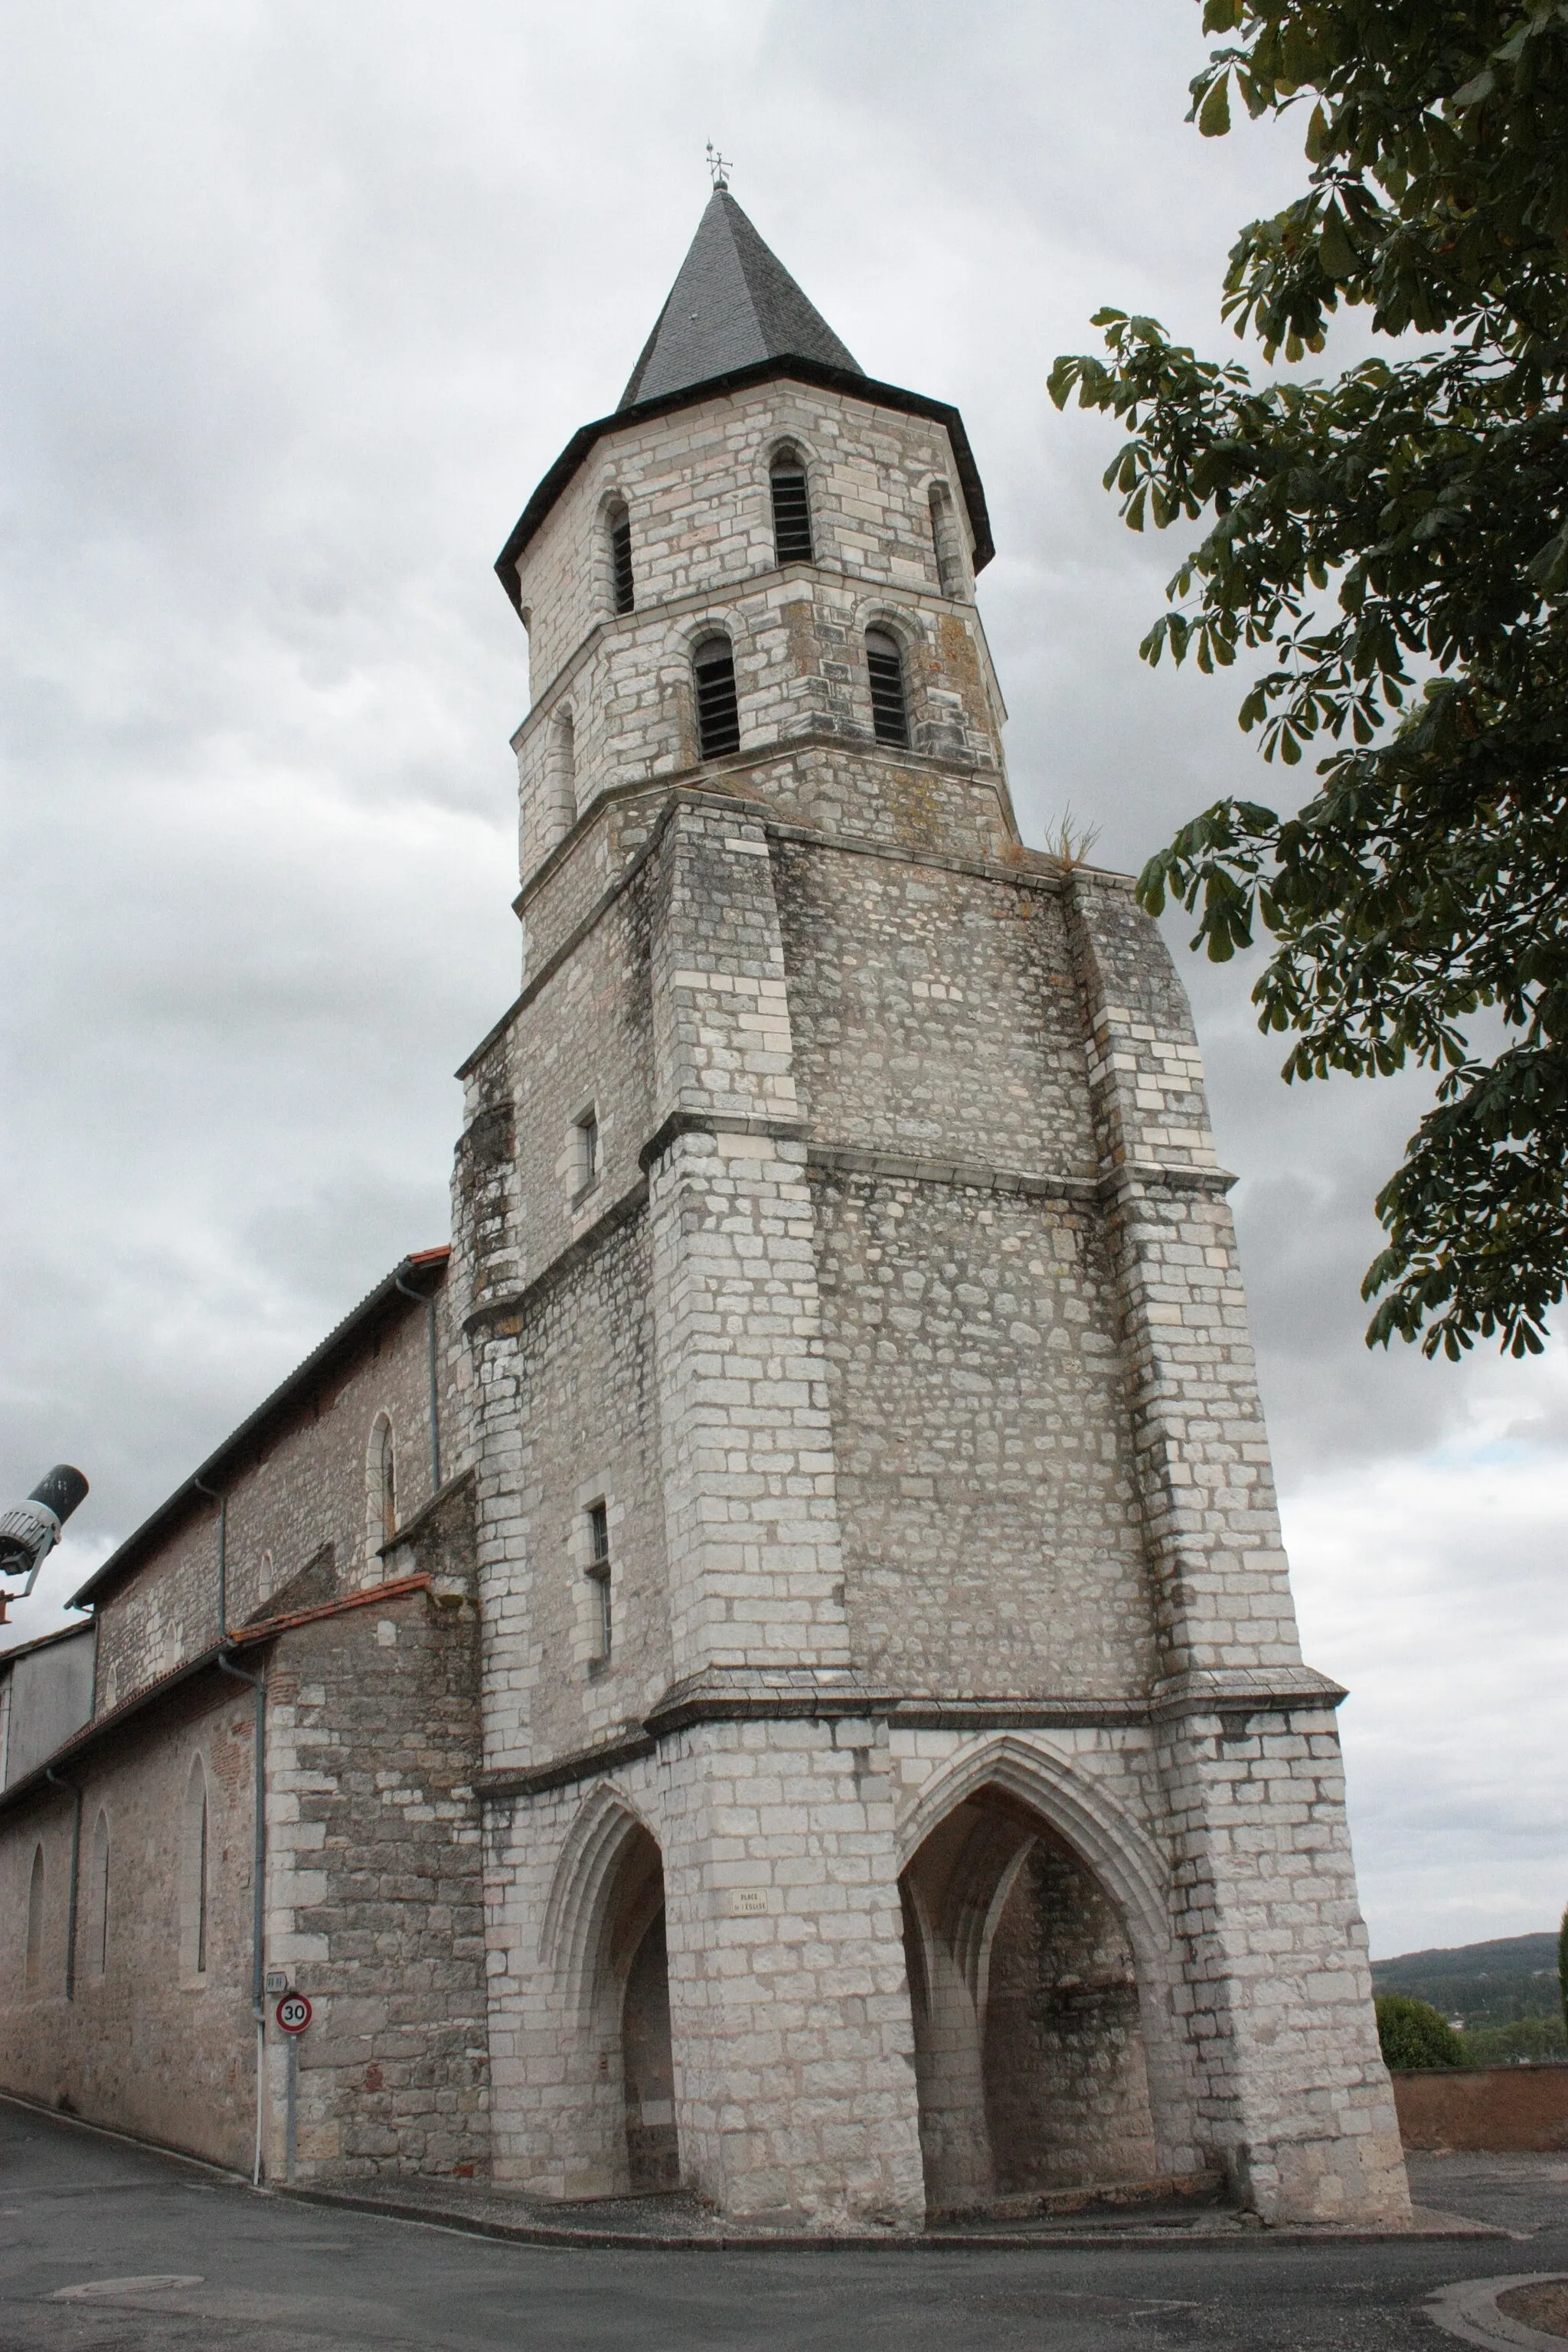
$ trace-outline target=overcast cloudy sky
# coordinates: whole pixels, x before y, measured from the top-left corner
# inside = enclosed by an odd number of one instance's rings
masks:
[[[1182,119],[1202,48],[1195,0],[491,0],[0,1],[4,290],[4,1345],[0,1458],[8,1501],[58,1457],[79,1461],[94,1490],[15,1636],[58,1622],[57,1602],[404,1251],[445,1239],[458,1061],[510,998],[517,977],[511,732],[526,703],[525,642],[489,565],[527,494],[576,425],[612,407],[697,224],[710,136],[733,159],[736,196],[868,371],[959,403],[986,479],[999,551],[980,594],[1009,707],[1011,777],[1027,839],[1068,807],[1101,827],[1099,857],[1128,867],[1226,785],[1264,786],[1228,681],[1142,670],[1134,653],[1181,542],[1130,538],[1099,485],[1110,428],[1050,409],[1044,377],[1102,301],[1149,310],[1218,350],[1217,285],[1236,226],[1284,199],[1301,170],[1293,127],[1201,142]],[[1447,1368],[1365,1352],[1358,1279],[1376,1244],[1369,1201],[1420,1110],[1419,1086],[1280,1087],[1236,971],[1213,972],[1184,956],[1237,1203],[1309,1659],[1353,1687],[1342,1717],[1363,1892],[1377,1952],[1548,1927],[1568,1895],[1561,1754],[1568,1438],[1566,1359]]]

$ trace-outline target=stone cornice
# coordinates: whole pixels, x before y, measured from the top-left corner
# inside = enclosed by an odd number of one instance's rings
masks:
[[[613,1230],[640,1210],[647,1197],[647,1172],[679,1135],[692,1133],[753,1135],[784,1141],[805,1141],[806,1171],[820,1177],[846,1177],[976,1190],[1005,1197],[1056,1202],[1079,1209],[1111,1211],[1140,1192],[1161,1190],[1223,1198],[1237,1180],[1226,1171],[1143,1163],[1129,1164],[1095,1178],[1063,1171],[1022,1171],[985,1162],[816,1141],[805,1119],[753,1118],[682,1108],[668,1115],[638,1150],[639,1177],[525,1285],[479,1304],[463,1321],[465,1337],[506,1323],[514,1333],[526,1315]]]
[[[638,1151],[638,1165],[646,1173],[679,1137],[691,1133],[746,1135],[778,1140],[798,1140],[808,1133],[808,1123],[803,1118],[722,1114],[701,1109],[682,1108],[669,1113]]]
[[[973,1735],[992,1731],[1093,1729],[1146,1731],[1192,1717],[1247,1717],[1336,1708],[1347,1695],[1342,1687],[1310,1668],[1200,1670],[1163,1679],[1146,1696],[1056,1694],[956,1698],[930,1694],[903,1694],[867,1685],[850,1669],[838,1677],[806,1672],[773,1674],[717,1669],[671,1687],[646,1718],[601,1742],[536,1765],[500,1768],[478,1774],[475,1786],[485,1798],[528,1797],[586,1780],[656,1753],[664,1741],[699,1726],[767,1721],[881,1720],[892,1730],[941,1730]]]
[[[1110,1202],[1136,1192],[1154,1190],[1207,1195],[1215,1198],[1225,1198],[1237,1181],[1234,1174],[1221,1168],[1148,1161],[1125,1161],[1102,1170],[1098,1187],[1100,1197]]]
[[[942,1156],[889,1151],[860,1146],[807,1142],[807,1164],[812,1172],[831,1175],[867,1176],[883,1180],[968,1188],[1030,1198],[1065,1200],[1077,1205],[1094,1206],[1099,1201],[1101,1188],[1095,1178],[1058,1171],[1025,1171]]]
[[[1226,1668],[1192,1669],[1156,1682],[1148,1703],[1151,1718],[1158,1722],[1197,1715],[1244,1716],[1281,1713],[1304,1708],[1337,1708],[1349,1694],[1345,1688],[1315,1670],[1302,1665],[1259,1668]]]

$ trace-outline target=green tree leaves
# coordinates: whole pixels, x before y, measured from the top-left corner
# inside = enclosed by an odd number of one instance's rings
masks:
[[[1371,1344],[1402,1337],[1455,1356],[1479,1337],[1529,1353],[1568,1281],[1568,0],[1461,7],[1416,0],[1206,0],[1205,29],[1240,36],[1194,79],[1193,116],[1204,135],[1224,134],[1233,83],[1253,116],[1306,106],[1307,189],[1285,212],[1245,228],[1229,259],[1222,308],[1237,331],[1294,361],[1319,348],[1341,301],[1369,305],[1378,331],[1444,338],[1435,350],[1366,361],[1325,382],[1264,381],[1172,343],[1156,320],[1100,311],[1107,357],[1064,356],[1050,372],[1050,397],[1115,415],[1127,436],[1104,477],[1131,528],[1201,527],[1140,652],[1212,670],[1253,656],[1238,720],[1284,769],[1316,755],[1317,793],[1295,816],[1227,801],[1191,822],[1145,867],[1139,891],[1153,912],[1174,898],[1198,917],[1194,943],[1223,961],[1267,931],[1275,950],[1254,992],[1261,1027],[1292,1036],[1285,1077],[1387,1074],[1413,1060],[1440,1073],[1439,1097],[1377,1202],[1388,1242],[1366,1277]],[[1489,1061],[1470,1051],[1474,1015],[1501,1016],[1505,1044]]]

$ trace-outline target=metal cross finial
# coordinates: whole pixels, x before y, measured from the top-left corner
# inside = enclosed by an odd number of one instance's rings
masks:
[[[732,167],[730,160],[723,157],[712,142],[709,140],[706,150],[706,155],[713,189],[727,192],[729,187],[728,173]]]

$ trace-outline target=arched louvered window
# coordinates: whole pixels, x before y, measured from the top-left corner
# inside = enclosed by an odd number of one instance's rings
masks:
[[[934,481],[929,489],[932,537],[941,590],[945,596],[959,596],[964,592],[964,575],[953,503],[946,485]]]
[[[629,516],[624,502],[616,500],[607,508],[605,518],[608,543],[613,605],[616,615],[630,614],[635,608],[635,583],[633,572]]]
[[[795,451],[785,448],[773,458],[770,477],[777,563],[781,566],[795,562],[813,562],[814,553],[807,480],[803,460]]]
[[[866,656],[869,679],[875,738],[880,743],[907,747],[910,741],[902,656],[898,643],[888,631],[873,628],[866,635]]]
[[[25,1987],[30,1990],[37,1989],[41,1979],[45,1894],[45,1860],[42,1843],[36,1847],[29,1881],[25,1958]]]
[[[700,759],[708,760],[733,752],[740,747],[737,693],[732,647],[728,638],[715,634],[699,645],[693,656]]]

